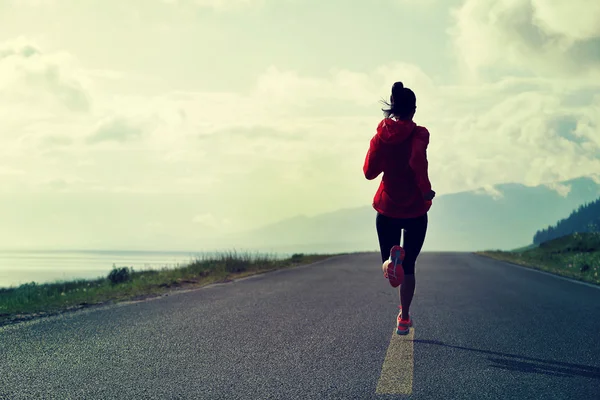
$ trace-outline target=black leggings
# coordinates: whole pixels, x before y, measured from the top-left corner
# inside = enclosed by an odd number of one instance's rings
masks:
[[[382,263],[389,259],[391,247],[401,244],[402,229],[404,229],[404,243],[405,257],[403,263],[403,267],[405,275],[413,275],[417,258],[423,246],[426,234],[428,222],[428,218],[427,214],[414,218],[401,219],[388,217],[378,213],[376,219],[376,225],[381,253]]]

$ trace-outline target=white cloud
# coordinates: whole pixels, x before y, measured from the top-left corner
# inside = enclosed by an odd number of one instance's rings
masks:
[[[547,186],[547,187],[557,192],[560,196],[565,197],[567,197],[571,190],[571,186],[569,185],[565,185],[558,183],[550,183],[545,185]]]
[[[600,148],[600,94],[593,97],[593,99],[589,106],[579,110],[576,128],[573,133],[575,136],[586,142],[590,147],[598,149]]]
[[[192,221],[195,223],[206,224],[212,225],[215,224],[216,220],[212,214],[200,214],[202,215],[197,215],[193,217]]]
[[[399,5],[405,6],[422,7],[430,7],[436,5],[438,6],[443,4],[443,3],[449,1],[447,0],[392,0],[392,3]]]
[[[434,177],[440,180],[458,182],[461,175],[470,186],[487,183],[517,182],[532,185],[550,181],[567,179],[588,174],[592,171],[600,170],[599,146],[590,140],[579,140],[569,135],[569,126],[556,126],[557,115],[579,121],[583,112],[593,107],[589,106],[574,108],[565,105],[565,93],[561,90],[554,90],[550,81],[546,86],[535,91],[516,94],[510,91],[498,90],[492,96],[501,100],[491,104],[466,102],[472,109],[465,116],[459,113],[453,118],[444,117],[441,121],[431,121],[432,144],[430,168]],[[491,86],[483,85],[480,92],[488,92],[483,98],[494,90]],[[462,105],[453,104],[449,112],[462,109]],[[447,98],[447,105],[452,103],[451,98]],[[453,100],[460,103],[460,99]]]
[[[75,59],[68,53],[43,54],[38,46],[25,38],[18,38],[11,41],[0,43],[0,101],[14,102],[18,101],[53,109],[60,105],[73,112],[88,112],[91,106],[89,95],[85,86],[85,77],[81,75]]]
[[[600,37],[600,3],[595,1],[583,0],[578,0],[566,2],[559,0],[530,0],[533,6],[534,12],[533,22],[546,32],[562,36],[574,42]]]
[[[132,124],[124,118],[112,118],[107,121],[101,122],[99,126],[92,135],[87,138],[87,142],[92,144],[107,141],[125,142],[131,140],[139,139],[142,136],[143,132],[141,128]]]
[[[75,189],[76,190],[81,188],[81,186],[77,187],[78,184],[82,183],[86,183],[86,181],[76,176],[70,176],[72,177],[67,177],[52,179],[40,182],[40,186],[50,191],[60,191],[71,190]]]
[[[413,64],[394,62],[366,71],[333,68],[320,77],[274,66],[266,67],[249,90],[237,92],[207,92],[175,90],[149,94],[135,91],[110,91],[102,83],[110,81],[113,88],[130,79],[131,73],[83,68],[73,55],[49,52],[23,39],[5,46],[0,68],[13,74],[2,82],[12,90],[0,100],[0,132],[4,142],[0,151],[6,166],[23,174],[3,174],[3,191],[39,191],[137,193],[201,193],[217,215],[243,219],[238,225],[272,221],[298,213],[308,214],[369,203],[376,183],[364,181],[361,169],[369,141],[381,116],[379,99],[388,98],[391,84],[398,79],[416,91],[418,102],[416,121],[428,127],[432,135],[429,151],[431,180],[439,195],[512,181],[531,185],[576,177],[600,169],[598,98],[594,98],[594,85],[547,77],[507,76],[474,84],[436,81]],[[48,68],[60,71],[55,81],[72,90],[79,88],[90,105],[85,113],[65,106],[65,101],[46,85],[32,90],[22,71],[41,77]],[[45,102],[30,102],[19,94],[28,91],[35,93],[45,92],[49,97]],[[209,218],[199,208],[197,222],[206,224]],[[222,218],[212,222],[212,226],[223,226]],[[284,208],[275,210],[272,204],[285,204]],[[245,202],[237,202],[242,192]]]
[[[21,175],[25,174],[25,171],[4,166],[0,166],[0,176],[5,175],[5,176],[8,175],[14,176],[15,175]]]
[[[495,186],[491,185],[484,185],[484,186],[476,190],[475,193],[481,195],[486,195],[491,197],[495,200],[498,200],[504,197],[502,192],[499,191]]]
[[[195,215],[192,219],[192,222],[194,226],[204,230],[204,232],[214,235],[222,234],[227,232],[231,230],[231,228],[235,228],[229,218],[222,218],[218,217],[211,213],[204,213]]]
[[[510,181],[532,184],[582,175],[598,166],[595,103],[569,108],[564,105],[564,98],[578,92],[579,88],[556,87],[551,80],[527,78],[507,79],[494,83],[474,85],[439,85],[413,64],[394,63],[366,72],[331,70],[328,77],[316,78],[270,66],[257,80],[254,89],[246,94],[234,93],[173,92],[155,96],[94,94],[95,112],[84,119],[74,116],[59,123],[51,120],[20,126],[44,150],[40,154],[46,164],[52,158],[52,168],[43,170],[45,175],[36,181],[51,179],[50,173],[62,178],[68,170],[67,162],[88,163],[81,168],[90,190],[150,190],[199,190],[213,183],[243,180],[250,183],[246,190],[252,190],[261,172],[278,163],[268,184],[271,190],[310,178],[313,194],[326,187],[331,175],[343,183],[340,191],[350,199],[356,190],[366,193],[373,188],[360,182],[360,167],[368,142],[381,115],[379,100],[387,97],[391,83],[400,79],[416,91],[418,99],[417,121],[427,126],[431,131],[430,166],[432,179],[439,194]],[[569,137],[566,132],[558,132],[554,120],[559,116],[576,120],[576,128]],[[21,154],[26,154],[28,143],[22,136],[15,143]],[[111,166],[102,166],[107,158],[122,160]],[[78,70],[76,75],[86,77],[86,71]],[[115,169],[120,165],[128,170],[121,172]],[[315,172],[320,168],[328,174]]]
[[[481,73],[493,71],[496,76],[513,72],[517,69],[523,73],[564,78],[585,79],[597,78],[600,67],[600,53],[596,50],[600,45],[600,3],[583,0],[575,0],[567,3],[554,0],[466,0],[454,13],[456,25],[452,30],[458,51],[458,58],[468,70],[467,74]]]
[[[416,120],[430,129],[430,177],[438,195],[482,187],[487,195],[498,196],[496,184],[513,182],[531,185],[568,179],[600,170],[600,84],[597,5],[575,1],[565,6],[556,1],[497,0],[465,0],[455,14],[453,34],[457,60],[464,60],[465,75],[454,80],[456,65],[420,67],[415,60],[434,59],[443,46],[443,27],[449,2],[392,0],[415,8],[409,23],[437,24],[423,37],[437,44],[412,46],[415,51],[374,51],[386,40],[384,34],[377,43],[364,32],[365,42],[340,43],[340,60],[324,57],[330,42],[307,34],[306,43],[286,37],[269,37],[269,29],[280,28],[278,14],[260,11],[263,4],[281,6],[273,2],[175,1],[169,6],[157,0],[148,5],[141,0],[99,8],[100,1],[73,8],[66,2],[27,1],[28,6],[56,3],[56,8],[41,11],[2,6],[1,38],[9,38],[20,32],[39,39],[39,43],[23,37],[0,44],[0,191],[40,200],[40,215],[51,209],[53,198],[73,198],[61,215],[73,215],[70,232],[88,231],[87,219],[99,218],[88,238],[103,235],[119,242],[133,238],[163,244],[156,234],[172,235],[171,243],[197,239],[195,233],[211,235],[213,227],[243,229],[289,217],[369,204],[378,183],[365,181],[361,169],[368,144],[382,115],[379,100],[388,98],[392,82],[400,80],[415,90],[418,101]],[[367,16],[348,2],[348,18],[329,25],[342,38],[353,37],[347,29],[368,29],[379,8]],[[327,11],[335,15],[336,4],[317,16],[309,5],[297,3],[305,9],[297,26],[311,28],[312,16],[328,21]],[[128,198],[127,218],[110,208],[114,198]],[[248,34],[235,50],[226,45],[241,35]],[[109,223],[97,216],[99,208],[114,216]],[[284,47],[299,57],[295,59],[276,52]],[[185,207],[165,206],[189,197]],[[22,239],[30,234],[14,219]],[[78,212],[83,203],[92,205],[88,214]],[[346,44],[356,55],[355,61],[342,49]],[[265,31],[248,31],[264,23]],[[43,241],[48,235],[39,233],[35,240]],[[146,198],[155,201],[153,208],[146,205]]]
[[[218,11],[241,10],[239,9],[245,10],[249,8],[263,7],[267,0],[161,0],[163,3],[175,5],[191,5],[206,8],[210,8]]]
[[[42,6],[55,5],[57,2],[57,0],[9,0],[12,5],[15,6],[20,6],[35,7]]]

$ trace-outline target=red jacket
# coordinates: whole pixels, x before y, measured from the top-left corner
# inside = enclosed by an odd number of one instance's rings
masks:
[[[377,128],[377,133],[371,140],[363,168],[366,179],[373,180],[383,173],[382,180],[373,200],[373,207],[378,212],[391,218],[411,218],[420,216],[428,212],[431,206],[431,201],[425,201],[424,196],[432,189],[428,176],[428,165],[426,150],[429,143],[429,131],[424,127],[418,126],[412,121],[399,121],[387,118],[381,121]]]

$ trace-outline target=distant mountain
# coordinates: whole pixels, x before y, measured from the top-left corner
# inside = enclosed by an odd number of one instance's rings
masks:
[[[532,243],[532,235],[541,227],[554,222],[581,204],[588,202],[600,196],[600,184],[593,178],[579,178],[572,180],[553,184],[530,187],[518,184],[504,184],[495,186],[485,194],[481,191],[459,193],[446,196],[437,202],[437,207],[431,211],[432,228],[425,248],[435,250],[456,250],[467,251],[493,248],[507,250]]]
[[[557,224],[536,232],[533,239],[533,243],[537,245],[548,241],[576,233],[595,232],[600,232],[600,197],[593,202],[582,205],[576,210],[571,213],[568,218],[561,219]]]
[[[429,215],[429,228],[424,251],[471,251],[487,249],[512,249],[531,243],[532,236],[539,228],[553,223],[580,205],[600,197],[600,184],[592,177],[583,177],[574,180],[533,187],[517,184],[502,184],[489,188],[440,196],[435,199]],[[262,251],[291,252],[342,252],[379,250],[375,227],[375,211],[369,206],[342,210],[312,217],[300,216],[237,235],[228,237],[228,242],[240,247]]]

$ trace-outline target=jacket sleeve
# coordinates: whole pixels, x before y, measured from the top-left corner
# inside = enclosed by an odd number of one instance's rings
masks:
[[[409,163],[412,170],[414,171],[418,186],[421,192],[425,195],[431,190],[431,184],[428,175],[428,170],[427,149],[429,142],[429,133],[426,129],[422,128],[421,132],[416,132],[416,133],[413,139],[411,157]]]
[[[385,118],[377,125],[377,132],[370,141],[369,149],[367,153],[363,168],[364,174],[367,180],[372,180],[378,177],[383,172],[384,166],[384,154],[383,156],[384,149],[380,137],[382,130],[387,129]]]
[[[382,150],[380,144],[380,140],[377,134],[371,140],[367,154],[365,160],[363,168],[364,175],[367,180],[372,180],[376,178],[383,172],[383,167]]]

